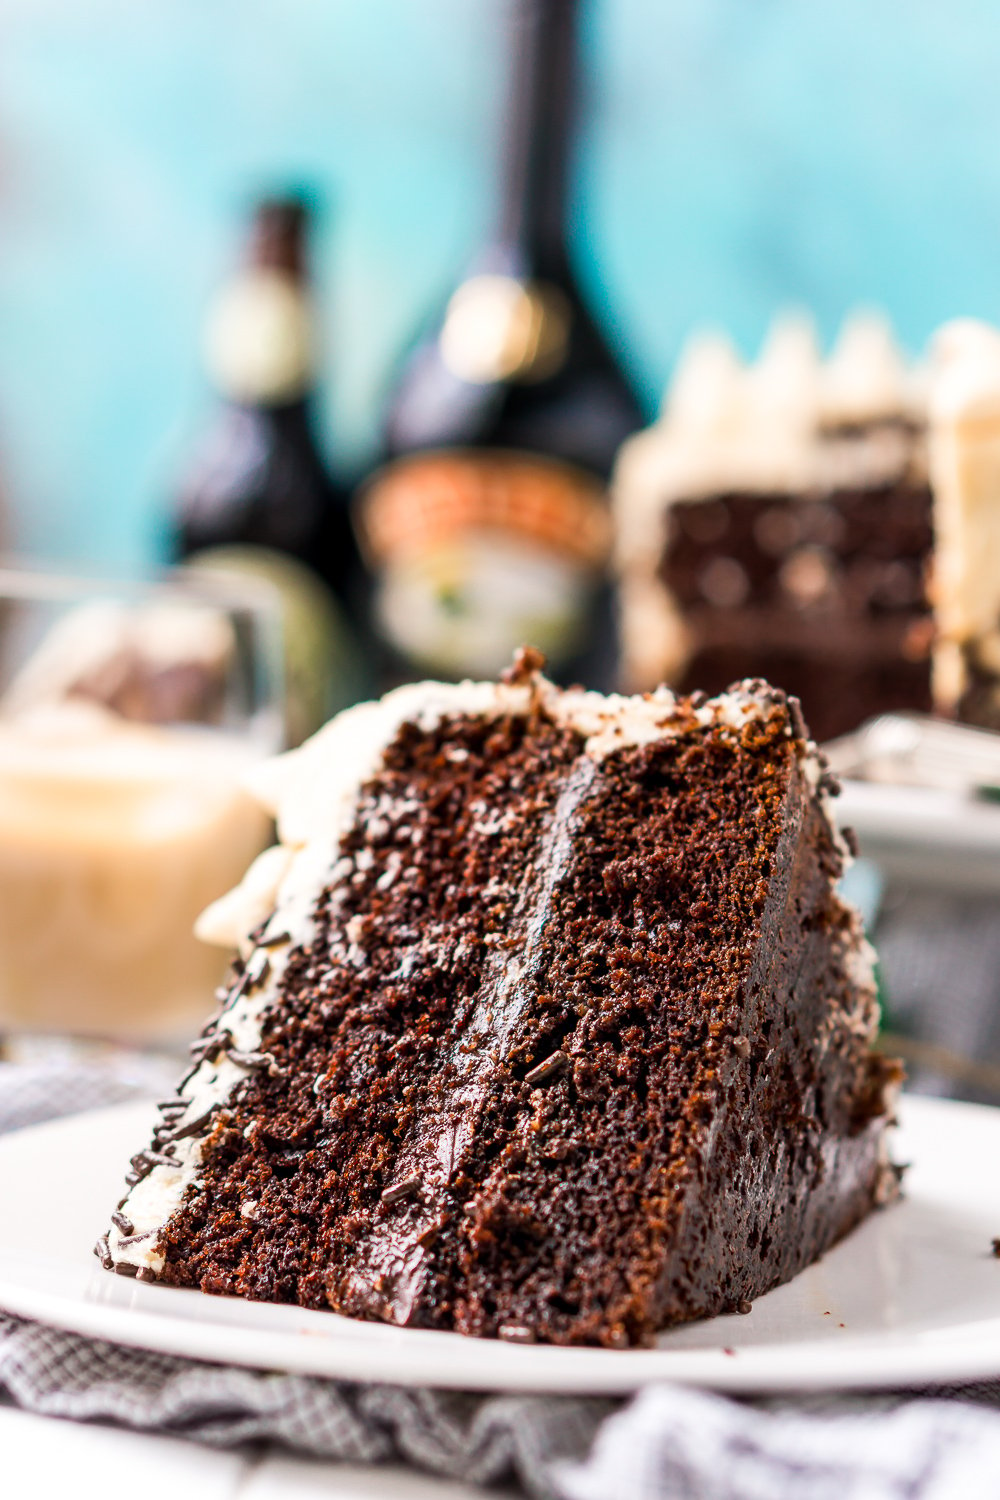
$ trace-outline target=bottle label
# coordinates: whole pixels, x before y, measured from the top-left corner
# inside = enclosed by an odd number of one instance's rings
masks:
[[[407,657],[425,667],[455,675],[492,676],[502,669],[518,645],[536,645],[554,662],[570,655],[580,639],[595,579],[609,552],[610,519],[601,482],[577,468],[528,454],[452,450],[418,454],[381,469],[359,497],[359,520],[363,543],[377,577],[376,611],[383,634]]]

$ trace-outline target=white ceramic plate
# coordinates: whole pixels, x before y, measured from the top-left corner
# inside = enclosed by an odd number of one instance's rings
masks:
[[[991,1238],[1000,1232],[1000,1110],[911,1097],[903,1101],[895,1159],[912,1162],[904,1201],[874,1216],[812,1268],[755,1303],[752,1313],[703,1322],[666,1333],[655,1350],[631,1351],[526,1347],[347,1320],[328,1314],[141,1284],[102,1271],[90,1249],[118,1195],[127,1158],[146,1141],[152,1112],[146,1106],[123,1106],[15,1133],[0,1140],[0,1307],[69,1329],[153,1350],[256,1367],[365,1380],[483,1390],[614,1393],[655,1380],[683,1381],[727,1391],[772,1392],[912,1385],[1000,1375],[1000,1261],[991,1255]]]

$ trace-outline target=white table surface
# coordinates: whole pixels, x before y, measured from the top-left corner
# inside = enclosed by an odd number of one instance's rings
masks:
[[[458,1484],[393,1466],[360,1466],[297,1458],[275,1448],[246,1453],[221,1451],[183,1440],[36,1416],[0,1406],[0,1494],[13,1500],[115,1500],[116,1496],[134,1496],[138,1500],[487,1500],[498,1500],[506,1491]]]

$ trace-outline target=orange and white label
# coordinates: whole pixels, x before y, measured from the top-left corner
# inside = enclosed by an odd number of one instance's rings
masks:
[[[600,567],[607,557],[611,538],[611,522],[601,483],[584,472],[567,465],[517,453],[448,451],[431,452],[399,460],[379,472],[360,498],[360,519],[364,540],[376,565],[395,554],[418,552],[465,529],[494,530],[522,535],[591,567]]]
[[[414,661],[454,674],[491,675],[502,668],[519,645],[536,645],[555,661],[568,656],[579,643],[594,579],[608,556],[612,527],[601,483],[573,467],[519,453],[450,450],[414,455],[380,470],[358,500],[363,545],[379,578],[376,608],[385,635]]]

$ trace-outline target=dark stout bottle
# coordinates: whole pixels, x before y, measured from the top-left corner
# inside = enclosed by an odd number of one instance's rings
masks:
[[[293,741],[317,726],[328,713],[358,695],[364,684],[364,665],[352,623],[361,608],[362,571],[345,492],[333,483],[314,437],[312,408],[315,392],[314,327],[307,268],[307,210],[298,199],[263,201],[255,213],[246,263],[222,290],[209,313],[204,350],[209,373],[222,402],[180,493],[175,534],[175,557],[223,571],[257,575],[276,588],[283,604]]]
[[[361,532],[377,579],[375,613],[382,633],[406,660],[453,676],[494,674],[521,643],[539,646],[555,664],[579,664],[583,650],[611,628],[594,604],[611,537],[604,485],[620,442],[643,421],[631,386],[582,299],[570,262],[566,239],[567,170],[575,101],[577,0],[511,0],[511,90],[503,141],[500,210],[494,234],[450,300],[441,321],[408,359],[389,402],[384,429],[385,464],[361,492],[358,503]]]

